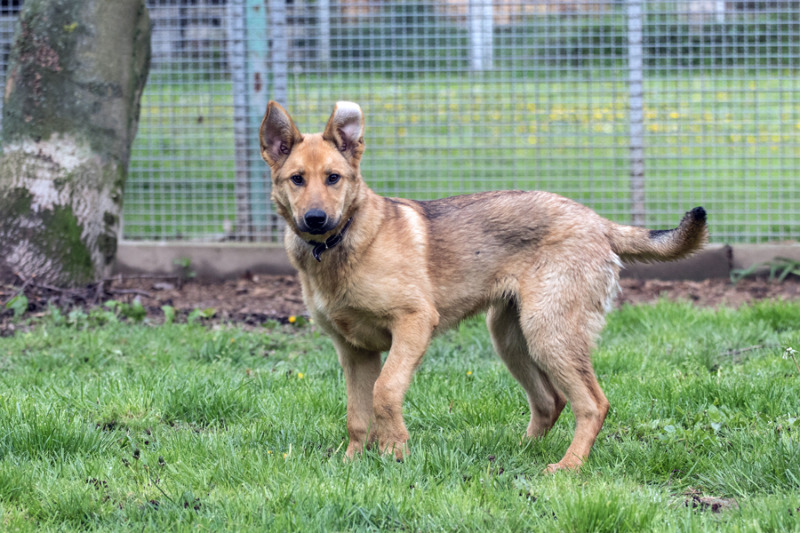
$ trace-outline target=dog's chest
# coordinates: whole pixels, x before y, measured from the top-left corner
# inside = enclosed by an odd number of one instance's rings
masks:
[[[391,346],[391,334],[389,328],[378,318],[353,309],[343,309],[329,315],[329,319],[335,330],[353,345],[365,349],[377,351],[387,351]]]
[[[369,301],[362,298],[355,298],[348,293],[334,295],[312,290],[310,294],[315,312],[327,326],[346,339],[352,345],[369,350],[386,351],[391,347],[391,340],[390,319],[386,314],[369,306]]]

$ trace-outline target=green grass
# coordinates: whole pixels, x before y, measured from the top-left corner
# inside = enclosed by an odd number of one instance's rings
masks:
[[[628,91],[626,71],[553,71],[532,78],[503,70],[480,76],[433,74],[404,78],[400,75],[326,76],[290,75],[288,109],[303,131],[321,131],[336,99],[359,101],[366,113],[367,149],[362,169],[369,184],[379,193],[422,199],[493,189],[517,188],[550,190],[574,198],[618,222],[630,221]],[[800,194],[795,181],[800,158],[800,112],[794,104],[800,91],[800,83],[793,71],[724,69],[717,71],[647,72],[644,115],[646,165],[647,225],[668,228],[690,207],[703,204],[710,213],[712,241],[784,239],[800,232],[800,227],[790,214],[800,212]],[[236,220],[232,91],[229,81],[178,84],[153,77],[143,97],[141,122],[125,202],[125,236],[138,238],[199,237],[222,233],[223,220]],[[258,158],[256,130],[251,131],[255,175],[266,175],[266,167]],[[266,209],[267,198],[255,199],[252,208]]]
[[[706,310],[662,301],[656,306],[626,307],[612,314],[594,358],[596,373],[613,407],[589,459],[580,473],[540,474],[545,465],[560,458],[572,437],[574,420],[568,409],[545,440],[531,441],[521,438],[527,424],[527,405],[522,392],[492,352],[488,334],[477,319],[435,340],[406,397],[405,416],[411,435],[411,455],[402,465],[371,452],[355,462],[345,462],[345,395],[343,378],[330,342],[310,327],[270,326],[252,331],[181,324],[154,326],[110,322],[101,327],[46,318],[30,330],[0,340],[0,517],[4,530],[187,530],[314,531],[375,530],[468,531],[800,531],[800,376],[791,361],[780,358],[786,346],[800,347],[800,303],[763,303],[737,310]],[[737,502],[739,508],[718,513],[685,506],[687,490]]]

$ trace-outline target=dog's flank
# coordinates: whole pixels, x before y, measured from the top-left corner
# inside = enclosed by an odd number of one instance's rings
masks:
[[[287,223],[285,243],[291,263],[298,269],[307,308],[319,325],[331,336],[343,368],[347,387],[348,458],[375,441],[381,450],[403,457],[408,438],[402,415],[402,400],[432,336],[485,309],[494,347],[527,394],[531,413],[527,434],[534,438],[548,433],[568,400],[576,417],[575,436],[564,457],[547,469],[577,468],[589,454],[609,407],[592,369],[590,354],[617,291],[620,261],[674,260],[701,248],[707,237],[704,209],[692,209],[674,230],[651,230],[615,224],[576,202],[542,191],[494,191],[423,202],[378,196],[362,181],[359,164],[364,150],[364,117],[356,103],[338,102],[322,134],[302,135],[284,109],[270,101],[260,131],[262,155],[272,169],[272,198]],[[389,350],[382,369],[380,352]]]

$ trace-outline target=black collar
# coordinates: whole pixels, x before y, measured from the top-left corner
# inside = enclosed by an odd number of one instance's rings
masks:
[[[342,241],[353,220],[351,216],[346,223],[340,232],[330,237],[323,242],[321,242],[310,240],[306,242],[313,246],[312,253],[315,259],[319,262],[321,262],[321,254],[325,251],[333,248],[340,244]]]

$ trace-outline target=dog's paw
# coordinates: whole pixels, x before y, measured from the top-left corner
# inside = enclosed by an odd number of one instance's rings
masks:
[[[402,462],[405,456],[409,453],[407,441],[389,441],[380,444],[380,449],[383,454],[392,454],[397,462]]]
[[[553,474],[559,471],[575,471],[579,470],[582,464],[582,461],[578,460],[571,461],[563,460],[557,463],[550,464],[544,469],[543,473],[548,474]]]
[[[355,445],[351,443],[346,450],[344,460],[348,461],[356,459],[359,454],[363,451],[363,447]]]
[[[351,438],[348,444],[345,454],[345,460],[351,460],[355,459],[365,451],[373,448],[375,444],[375,440],[373,436],[370,441],[366,443],[360,439],[355,439]]]

